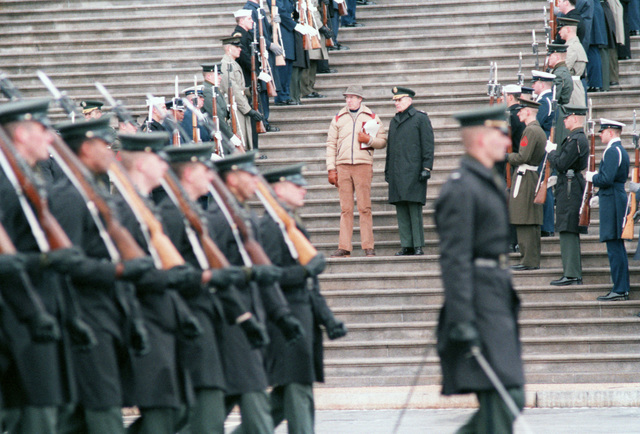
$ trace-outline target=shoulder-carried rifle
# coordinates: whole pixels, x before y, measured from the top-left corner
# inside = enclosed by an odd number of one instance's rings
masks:
[[[218,84],[219,76],[218,65],[215,65],[214,70],[214,82],[212,88],[212,117],[214,124],[215,130],[212,134],[212,137],[215,144],[215,153],[222,157],[225,155],[224,154],[221,142],[217,100],[219,83]],[[197,113],[192,108],[192,111],[197,117]],[[195,103],[194,106],[198,106]]]
[[[534,202],[536,204],[544,204],[546,200],[548,180],[551,172],[550,163],[548,159],[548,153],[545,154],[542,167],[544,172],[540,174],[536,188]],[[557,101],[556,98],[556,87],[554,84],[551,103],[552,105],[552,124],[549,136],[550,140],[553,140],[555,134],[556,122]]]
[[[520,52],[519,55],[519,63],[517,77],[517,83],[515,83],[519,86],[523,86],[524,84],[524,75],[522,71],[522,52]]]
[[[636,192],[630,192],[628,195],[627,208],[626,217],[621,238],[627,240],[632,240],[634,236],[634,218],[637,208]],[[632,182],[636,183],[640,182],[640,161],[639,134],[637,130],[636,117],[636,112],[634,109],[633,122],[633,142],[635,153],[635,160],[632,175]]]
[[[252,107],[254,111],[259,111],[259,104],[258,81],[257,71],[256,56],[256,48],[257,42],[255,24],[254,25],[254,32],[253,30],[254,39],[251,47],[251,77],[252,83],[251,87],[252,97]],[[266,128],[263,121],[256,121],[256,130],[258,134],[267,133]],[[234,135],[236,132],[234,129]]]
[[[259,45],[260,64],[261,72],[259,78],[265,82],[268,95],[271,97],[277,96],[276,86],[273,77],[269,60],[268,48],[266,46],[266,39],[264,36],[263,19],[265,19],[263,5],[263,0],[260,0],[260,6],[257,11],[258,17]]]
[[[317,49],[321,48],[321,41],[319,35],[317,24],[314,17],[313,13],[312,6],[309,0],[305,0],[306,4],[306,11],[307,17],[306,24],[311,27],[312,34],[311,35],[311,43],[312,49]]]
[[[311,41],[311,37],[309,33],[306,29],[308,29],[308,16],[306,12],[306,5],[307,5],[305,0],[298,0],[297,6],[299,17],[299,24],[305,27],[305,31],[302,36],[303,46],[304,50],[308,51],[313,49],[313,45]]]
[[[579,213],[579,226],[581,227],[588,228],[590,221],[590,202],[593,190],[593,183],[587,180],[585,187]],[[590,139],[590,149],[587,168],[588,171],[595,171],[595,121],[592,117],[592,100],[589,98],[589,115],[588,124]]]
[[[279,10],[276,4],[276,0],[271,0],[271,17],[273,32],[273,38],[283,50],[283,54],[275,56],[275,62],[276,66],[286,66],[285,56],[284,45],[280,24],[274,20],[275,16],[279,14]]]
[[[539,68],[539,57],[538,44],[536,38],[535,30],[532,30],[532,51],[535,56],[536,56],[535,65],[535,69],[538,70]]]
[[[497,66],[496,62],[491,61],[490,64],[490,76],[487,85],[487,94],[490,100],[490,105],[493,105],[495,101],[497,83],[496,79],[497,75]]]
[[[177,112],[177,101],[179,97],[179,92],[178,88],[179,86],[179,79],[177,75],[175,77],[174,95],[172,107],[173,118],[177,120],[178,117]],[[172,137],[172,144],[175,146],[180,146],[181,142],[180,131],[178,128],[178,122],[173,126]]]
[[[329,19],[329,13],[327,4],[323,2],[322,5],[322,12],[323,26],[329,28],[330,28]],[[334,44],[333,38],[326,38],[325,43],[326,47],[335,47],[335,42]]]

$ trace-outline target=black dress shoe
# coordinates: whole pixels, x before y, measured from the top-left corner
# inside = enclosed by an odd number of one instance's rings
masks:
[[[332,69],[332,68],[330,69],[321,71],[317,71],[318,74],[327,74],[336,73],[338,72],[337,69]]]
[[[274,105],[279,106],[283,106],[287,105],[287,101],[277,101],[279,102],[274,102]]]
[[[610,86],[619,86],[619,82],[610,82]]]
[[[269,124],[267,124],[266,127],[266,131],[269,132],[279,132],[280,130],[280,128],[276,126]]]
[[[343,25],[345,26],[343,27],[349,27],[353,28],[358,27],[364,27],[364,24],[356,22],[352,23]]]
[[[340,51],[345,51],[350,50],[350,47],[342,44],[338,43],[336,49]]]
[[[628,293],[616,293],[612,291],[608,294],[603,296],[596,297],[598,301],[621,301],[628,300]]]
[[[541,231],[541,237],[550,237],[554,236],[554,232],[545,231]]]
[[[424,251],[423,251],[422,247],[416,247],[414,250],[414,255],[424,255]]]
[[[564,276],[560,279],[556,280],[550,282],[550,285],[557,286],[577,285],[581,285],[582,283],[582,279],[580,278],[568,277]]]
[[[518,253],[520,251],[519,246],[518,244],[510,244],[509,248],[510,252],[514,253]]]
[[[511,266],[511,269],[515,271],[535,270],[539,269],[541,267],[527,266],[522,264],[519,264]]]
[[[590,92],[602,92],[602,88],[596,87],[589,87],[587,91]]]
[[[640,30],[631,30],[630,33],[631,36],[636,36],[640,35]]]
[[[300,102],[298,101],[292,100],[294,99],[290,99],[286,101],[286,104],[289,105],[300,105]]]
[[[318,92],[315,91],[307,95],[301,97],[304,98],[324,98],[325,96],[318,93]]]
[[[414,254],[414,249],[412,248],[407,248],[403,247],[402,249],[395,253],[395,256],[399,256],[412,255]]]

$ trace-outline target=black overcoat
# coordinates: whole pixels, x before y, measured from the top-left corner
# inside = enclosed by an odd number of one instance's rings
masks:
[[[522,386],[524,382],[518,324],[519,299],[512,286],[510,269],[506,266],[481,266],[475,261],[480,258],[497,262],[508,253],[509,231],[504,182],[495,173],[469,157],[464,157],[458,170],[454,172],[444,186],[435,204],[435,221],[440,240],[440,260],[445,299],[440,315],[437,333],[437,347],[440,356],[443,380],[443,394],[447,395],[487,390],[495,388],[475,360],[449,340],[450,330],[460,323],[471,323],[476,326],[480,336],[482,353],[506,387]]]

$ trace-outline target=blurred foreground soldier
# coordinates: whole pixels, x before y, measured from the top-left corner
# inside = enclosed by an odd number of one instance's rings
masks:
[[[101,107],[105,104],[103,102],[95,100],[85,100],[80,102],[80,106],[82,107],[82,112],[86,120],[87,119],[96,119],[100,118],[103,114]]]
[[[19,320],[7,309],[2,319],[12,361],[6,368],[6,374],[1,380],[3,404],[6,414],[5,420],[10,432],[25,433],[57,433],[61,407],[77,400],[71,361],[69,335],[64,334],[62,339],[56,342],[34,342],[28,323]],[[61,249],[45,254],[41,252],[21,206],[16,191],[4,172],[0,170],[0,196],[2,200],[1,222],[16,248],[25,259],[25,269],[47,312],[54,316],[60,325],[68,327],[72,319],[63,298],[62,282],[52,263],[65,264],[70,249]],[[0,105],[0,124],[14,144],[18,156],[28,167],[35,168],[37,163],[49,159],[48,147],[53,139],[48,129],[47,111],[49,104],[49,99],[35,99],[8,103]]]
[[[593,186],[599,188],[597,196],[592,199],[592,206],[598,205],[600,216],[600,241],[606,243],[613,285],[612,290],[606,295],[596,298],[601,301],[608,301],[627,300],[630,286],[627,254],[624,242],[621,238],[626,214],[627,197],[624,186],[629,175],[629,168],[630,162],[628,154],[622,145],[620,136],[625,125],[616,121],[605,119],[600,119],[600,139],[606,146],[598,171],[594,172],[587,171],[585,176],[586,180],[593,182]]]
[[[555,286],[562,286],[576,284],[582,284],[582,273],[580,247],[579,215],[585,184],[582,172],[588,166],[589,143],[584,131],[584,124],[587,107],[567,105],[564,109],[564,125],[570,133],[557,150],[557,144],[548,142],[546,149],[551,167],[557,174],[557,180],[555,196],[556,202],[556,228],[559,233],[561,254],[564,275],[560,278],[549,283]]]
[[[527,125],[523,133],[518,152],[507,155],[508,160],[516,172],[512,178],[509,202],[509,222],[516,226],[518,243],[522,257],[521,263],[512,267],[515,270],[525,270],[538,269],[540,265],[540,226],[543,220],[542,205],[534,203],[535,191],[539,176],[537,170],[544,157],[546,142],[546,137],[536,118],[540,104],[532,101],[521,99],[519,101],[521,105],[518,115],[521,121]]]
[[[435,204],[435,221],[440,240],[440,260],[445,297],[438,324],[437,345],[441,363],[444,395],[475,393],[479,402],[479,409],[457,433],[511,433],[514,417],[477,362],[469,353],[473,347],[479,348],[519,408],[524,406],[524,379],[517,319],[520,301],[513,288],[508,263],[508,218],[504,183],[492,170],[495,163],[504,160],[509,141],[504,104],[454,115],[462,126],[462,139],[466,153],[460,165],[445,184]]]
[[[430,120],[427,114],[414,108],[412,104],[415,93],[412,89],[401,87],[394,87],[392,91],[394,104],[397,112],[390,123],[388,138],[388,147],[384,175],[389,187],[389,203],[393,204],[396,208],[401,247],[395,256],[406,255],[423,255],[424,233],[422,208],[426,202],[427,180],[431,178],[434,156],[434,136]]]
[[[343,94],[346,100],[346,106],[340,110],[331,122],[326,143],[326,161],[329,183],[338,187],[341,210],[338,248],[330,257],[350,257],[352,247],[354,192],[357,202],[360,225],[361,246],[366,256],[375,256],[370,193],[373,174],[373,156],[375,149],[381,149],[386,146],[385,129],[378,116],[362,103],[364,97],[362,87],[358,85],[350,86]]]

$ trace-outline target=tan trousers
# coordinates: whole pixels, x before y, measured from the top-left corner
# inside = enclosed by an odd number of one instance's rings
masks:
[[[352,251],[352,243],[354,200],[354,191],[357,202],[357,207],[359,214],[361,245],[362,249],[374,249],[371,206],[371,200],[370,196],[373,171],[372,165],[368,164],[359,164],[353,165],[347,164],[337,166],[340,204],[341,208],[339,243],[338,248],[343,250]]]

